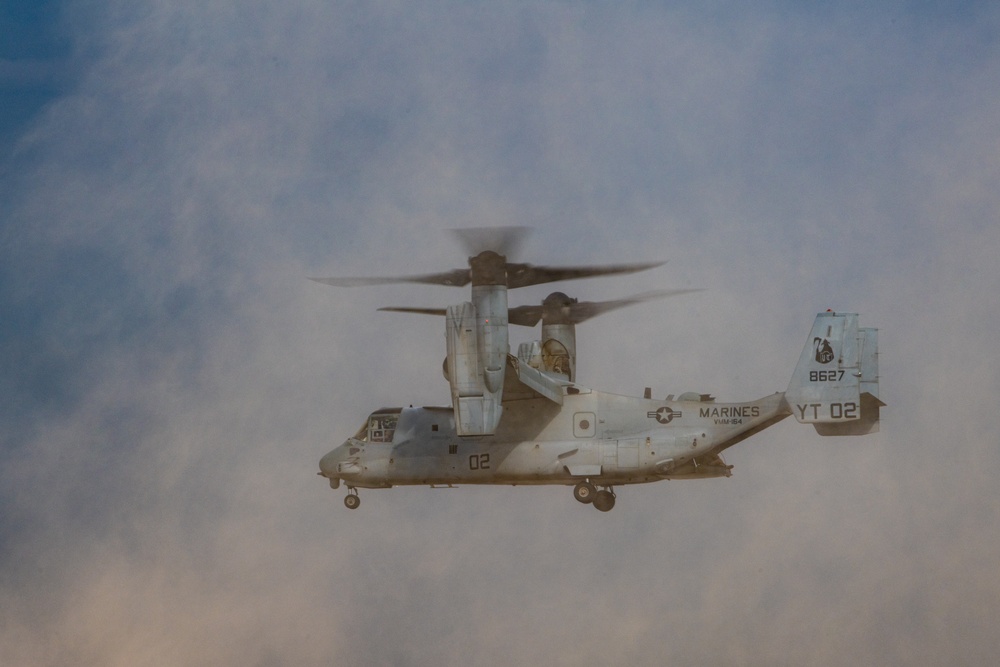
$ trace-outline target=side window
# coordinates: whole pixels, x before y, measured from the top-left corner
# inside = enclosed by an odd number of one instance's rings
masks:
[[[372,415],[369,422],[369,442],[391,442],[393,438],[394,433],[398,419],[397,415]]]

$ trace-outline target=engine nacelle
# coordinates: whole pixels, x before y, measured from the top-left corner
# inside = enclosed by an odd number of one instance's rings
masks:
[[[447,355],[443,371],[450,384],[457,434],[461,436],[494,434],[502,411],[501,403],[506,356],[506,319],[491,322],[489,315],[481,315],[473,303],[466,302],[448,308],[446,314],[446,329]],[[503,365],[495,360],[501,358],[498,349],[503,349]],[[501,325],[504,331],[499,335],[495,329]]]

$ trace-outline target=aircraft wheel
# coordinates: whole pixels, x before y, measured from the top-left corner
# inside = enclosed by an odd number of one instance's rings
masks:
[[[614,494],[607,490],[601,490],[594,496],[593,503],[595,508],[603,512],[608,512],[614,507],[616,498]]]
[[[360,497],[355,494],[349,494],[344,499],[344,503],[347,508],[352,510],[358,508],[360,504]]]
[[[597,493],[596,487],[588,481],[584,481],[577,484],[574,488],[573,493],[576,500],[587,505],[593,502]]]

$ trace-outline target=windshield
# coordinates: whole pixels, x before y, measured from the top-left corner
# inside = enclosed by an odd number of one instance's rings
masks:
[[[353,437],[354,440],[367,441],[368,431],[368,424],[367,419],[366,421]]]

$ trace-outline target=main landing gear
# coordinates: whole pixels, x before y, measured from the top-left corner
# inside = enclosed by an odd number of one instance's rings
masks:
[[[351,486],[348,490],[348,495],[344,498],[344,502],[345,506],[349,509],[357,509],[360,504],[360,498],[356,489]]]
[[[573,490],[574,498],[578,501],[585,504],[593,504],[596,509],[603,512],[608,512],[614,507],[616,496],[611,487],[599,490],[589,481],[584,481],[577,484]]]

